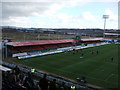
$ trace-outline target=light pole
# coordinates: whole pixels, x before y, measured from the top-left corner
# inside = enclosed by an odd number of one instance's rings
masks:
[[[104,27],[103,38],[105,38],[105,32],[106,20],[107,19],[109,18],[109,15],[103,15],[104,23]]]

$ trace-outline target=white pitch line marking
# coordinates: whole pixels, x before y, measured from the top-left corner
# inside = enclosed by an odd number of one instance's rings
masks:
[[[106,81],[115,74],[111,74],[104,80]]]

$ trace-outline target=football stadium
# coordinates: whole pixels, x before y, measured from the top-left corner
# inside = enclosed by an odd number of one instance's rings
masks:
[[[119,60],[120,38],[120,26],[118,18],[120,13],[118,13],[120,6],[120,2],[117,0],[84,0],[13,0],[9,2],[9,0],[1,1],[1,9],[0,34],[0,90],[120,90],[119,79]]]
[[[13,82],[12,83],[18,82],[22,85],[18,87],[13,85],[11,88],[19,88],[15,90],[24,89],[33,90],[38,88],[38,87],[42,89],[40,82],[42,82],[40,78],[46,78],[49,83],[45,87],[50,87],[53,82],[56,83],[58,89],[49,89],[52,90],[59,90],[59,89],[64,87],[64,89],[62,90],[83,90],[81,89],[89,90],[110,89],[114,88],[118,88],[118,56],[119,40],[110,40],[112,41],[102,38],[94,38],[82,39],[78,36],[77,35],[75,39],[52,40],[44,40],[30,41],[10,42],[4,43],[5,46],[3,50],[3,57],[7,57],[7,59],[3,60],[1,63],[1,67],[3,70],[3,76],[8,74],[9,75],[5,77],[11,78],[8,76],[12,74],[14,75],[14,73],[16,77],[15,81],[12,77],[13,80],[9,83]],[[7,79],[6,82],[3,82],[3,90],[10,87],[11,86],[6,87],[6,84],[8,84]],[[29,81],[28,84],[22,82],[24,76],[25,81]],[[21,82],[17,81],[18,76],[19,77],[18,81],[21,77],[22,78]],[[30,86],[34,82],[34,87]],[[32,81],[27,80],[31,79],[32,77]],[[42,90],[46,90],[48,89],[44,89]],[[33,88],[35,89],[30,89]]]

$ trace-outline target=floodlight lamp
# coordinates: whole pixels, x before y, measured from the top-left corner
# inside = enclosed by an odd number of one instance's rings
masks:
[[[109,18],[109,15],[103,15],[104,20],[105,19]]]

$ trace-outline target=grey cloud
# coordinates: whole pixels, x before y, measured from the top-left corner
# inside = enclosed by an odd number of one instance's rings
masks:
[[[33,13],[37,13],[41,14],[45,11],[48,10],[50,5],[52,5],[53,2],[39,2],[35,3],[31,2],[3,2],[2,5],[2,18],[5,19],[9,19],[9,17],[25,17],[33,15]]]
[[[64,1],[60,0],[42,0],[42,1],[40,0],[40,2],[35,2],[37,0],[29,0],[34,2],[25,2],[26,1],[22,2],[17,2],[19,0],[16,0],[16,2],[8,2],[6,1],[8,0],[4,0],[7,2],[3,2],[2,3],[2,16],[3,20],[6,19],[6,20],[10,18],[11,17],[25,17],[33,15],[35,13],[41,14],[45,12],[47,10],[49,10],[51,5],[56,4],[58,5],[63,4],[68,4],[63,6],[69,6],[70,2],[71,1],[73,0],[62,0]]]

